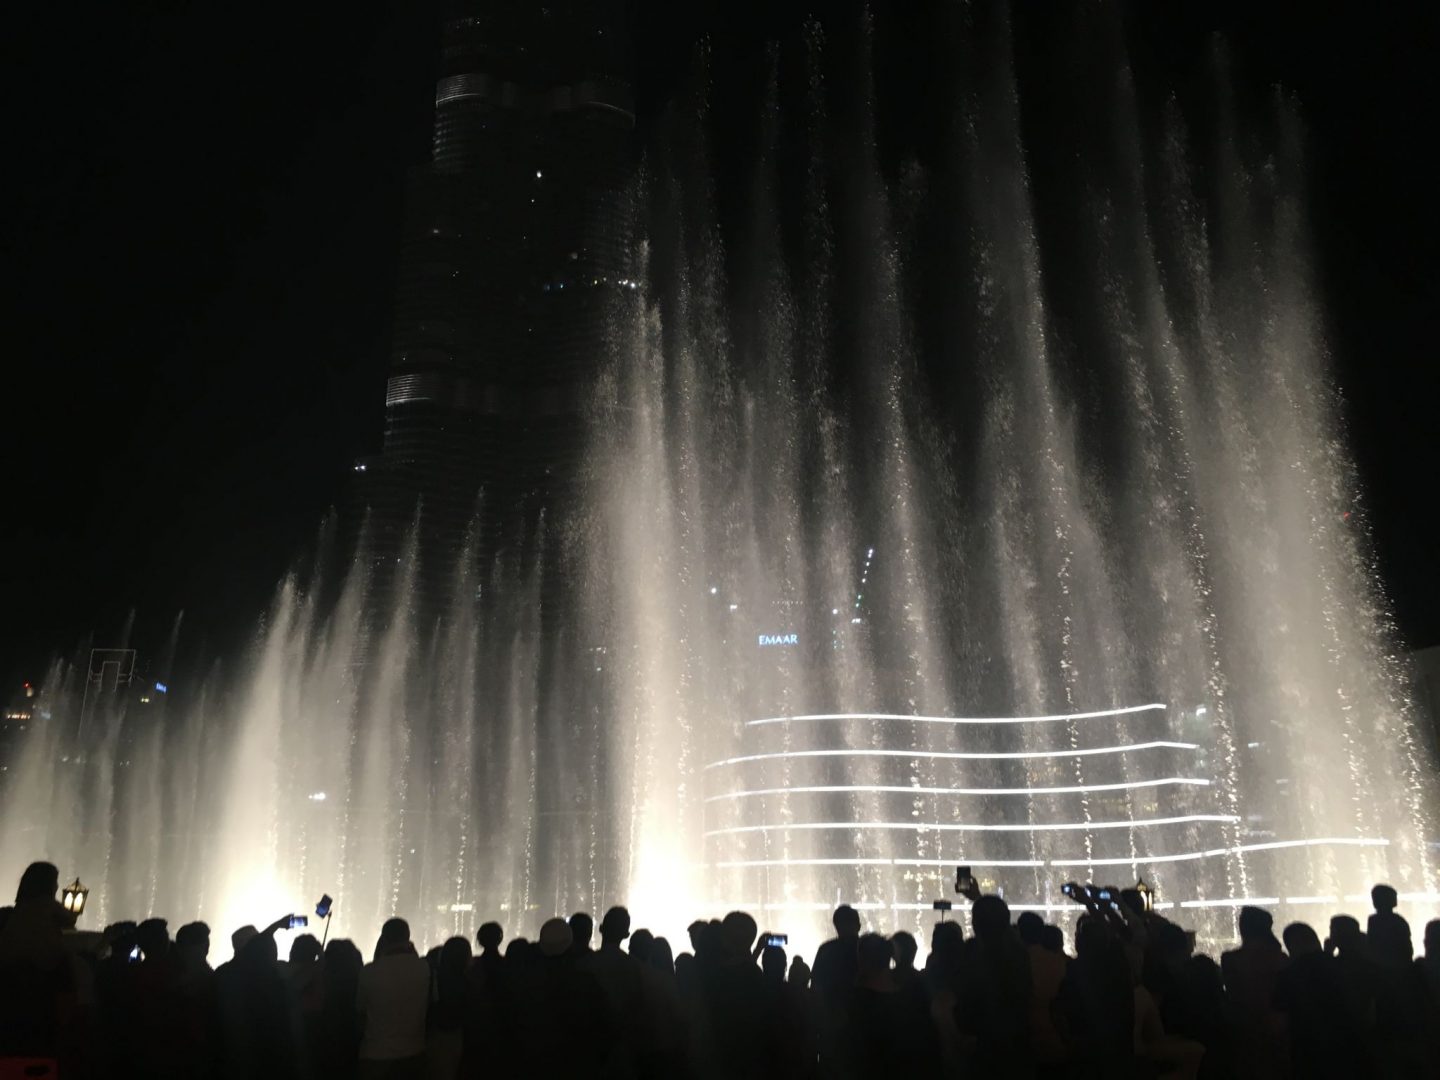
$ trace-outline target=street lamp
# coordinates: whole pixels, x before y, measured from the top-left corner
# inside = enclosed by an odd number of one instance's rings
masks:
[[[68,913],[78,916],[82,914],[87,900],[89,889],[82,885],[77,875],[77,877],[72,884],[63,888],[61,899],[63,909]]]
[[[1154,910],[1155,896],[1153,888],[1144,881],[1143,878],[1137,878],[1135,889],[1141,900],[1143,911],[1148,914]]]

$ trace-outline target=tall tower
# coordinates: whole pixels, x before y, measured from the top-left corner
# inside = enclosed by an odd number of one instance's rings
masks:
[[[635,158],[625,2],[562,0],[472,3],[454,5],[443,31],[440,74],[436,87],[432,160],[411,176],[401,249],[382,454],[362,464],[361,488],[370,510],[369,550],[379,587],[391,579],[411,523],[420,520],[417,601],[426,622],[449,603],[456,564],[472,527],[478,528],[475,556],[483,565],[499,550],[531,542],[542,519],[553,520],[574,487],[581,444],[582,406],[602,349],[609,299],[629,284],[626,198]]]

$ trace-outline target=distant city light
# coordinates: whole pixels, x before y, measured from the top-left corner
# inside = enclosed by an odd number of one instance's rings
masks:
[[[475,906],[471,903],[455,903],[450,905],[449,912],[456,913],[461,913],[472,912]]]
[[[710,595],[716,595],[718,592],[718,587],[712,585],[709,589]]]
[[[322,802],[327,800],[327,794],[323,791],[311,793],[308,797],[309,801]]]
[[[543,172],[540,170],[536,170],[535,175],[536,178],[539,179],[543,178]]]

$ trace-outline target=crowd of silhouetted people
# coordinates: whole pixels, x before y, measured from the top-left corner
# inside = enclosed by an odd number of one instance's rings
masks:
[[[282,960],[274,936],[289,920],[231,933],[233,958],[212,969],[210,929],[196,921],[171,930],[162,918],[112,924],[100,934],[80,935],[59,899],[56,867],[36,862],[23,875],[13,907],[0,909],[0,1077],[319,1080],[524,1077],[675,1078],[819,1078],[1015,1076],[1221,1077],[1440,1076],[1440,919],[1427,924],[1419,957],[1392,888],[1376,886],[1366,928],[1348,914],[1331,918],[1325,940],[1307,923],[1291,923],[1277,939],[1267,910],[1247,906],[1238,913],[1239,945],[1215,960],[1196,953],[1193,934],[1153,912],[1138,891],[1078,890],[1072,956],[1061,928],[1028,911],[1013,919],[1003,898],[971,892],[970,936],[956,920],[937,922],[923,966],[912,934],[865,932],[860,914],[846,905],[833,912],[834,934],[808,964],[743,912],[691,924],[683,950],[632,923],[624,907],[610,908],[597,929],[586,913],[544,921],[535,940],[511,939],[493,922],[422,953],[400,917],[386,922],[368,959],[353,942],[298,935]]]

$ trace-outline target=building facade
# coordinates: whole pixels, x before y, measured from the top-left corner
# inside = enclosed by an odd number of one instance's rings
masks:
[[[380,590],[392,579],[415,523],[418,559],[414,595],[423,618],[447,610],[455,602],[462,556],[469,555],[481,583],[493,558],[504,551],[544,559],[543,530],[554,523],[576,485],[586,394],[603,355],[608,314],[616,290],[632,289],[628,206],[635,159],[633,98],[629,85],[625,4],[512,2],[456,8],[444,26],[435,102],[432,159],[411,176],[400,255],[382,453],[356,465],[369,522],[365,546]],[[546,575],[545,600],[556,597],[555,575]]]

